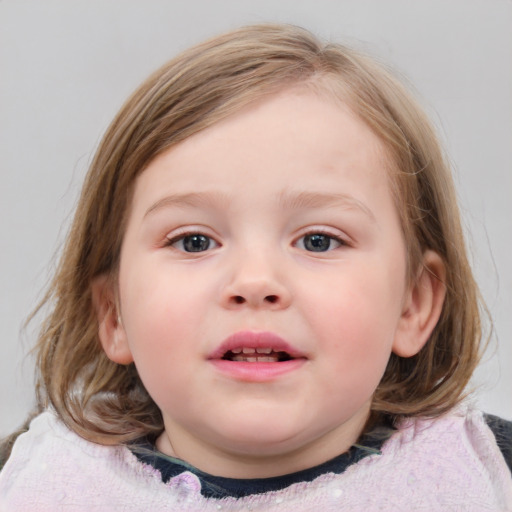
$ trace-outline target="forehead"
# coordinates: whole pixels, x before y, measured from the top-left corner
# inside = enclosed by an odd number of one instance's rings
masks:
[[[346,104],[303,87],[296,87],[279,93],[242,109],[229,117],[191,136],[155,158],[137,179],[135,199],[148,192],[150,187],[160,187],[171,193],[181,193],[214,187],[220,192],[250,192],[252,184],[264,182],[281,194],[295,185],[305,188],[322,189],[327,192],[341,165],[345,181],[373,181],[380,187],[387,186],[387,161],[385,148],[378,137]]]

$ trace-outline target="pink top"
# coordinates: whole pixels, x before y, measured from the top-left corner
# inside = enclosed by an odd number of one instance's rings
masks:
[[[434,420],[407,420],[383,446],[381,455],[371,455],[352,465],[342,474],[325,474],[313,481],[295,484],[282,490],[242,498],[206,499],[200,493],[200,483],[196,476],[186,471],[164,484],[155,468],[142,464],[125,446],[107,447],[85,441],[63,425],[52,412],[45,412],[33,421],[29,431],[18,438],[10,458],[0,475],[0,511],[39,512],[143,511],[147,512],[228,511],[302,512],[385,511],[512,511],[512,477],[491,431],[487,426],[480,411],[458,411]]]

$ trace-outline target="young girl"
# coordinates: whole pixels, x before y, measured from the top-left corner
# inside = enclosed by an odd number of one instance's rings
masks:
[[[337,510],[512,510],[511,424],[462,405],[465,387],[479,359],[481,332],[477,289],[468,264],[450,173],[429,122],[413,99],[390,73],[370,59],[342,46],[322,44],[306,31],[295,27],[266,25],[240,29],[197,46],[171,61],[147,80],[126,103],[106,133],[90,169],[58,271],[44,302],[52,306],[38,342],[38,415],[15,443],[0,476],[0,510],[33,511]]]

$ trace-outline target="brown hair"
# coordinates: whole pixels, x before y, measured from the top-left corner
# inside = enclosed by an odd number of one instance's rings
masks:
[[[374,397],[372,411],[393,416],[439,415],[459,402],[478,359],[481,330],[477,289],[467,259],[451,174],[432,127],[414,99],[383,66],[353,50],[334,44],[323,44],[305,30],[291,26],[263,25],[243,28],[205,42],[181,54],[157,71],[130,97],[108,129],[90,167],[58,270],[43,302],[52,308],[42,328],[38,345],[38,399],[41,410],[50,403],[69,427],[87,439],[106,444],[124,443],[146,434],[158,434],[164,429],[160,412],[145,390],[133,364],[124,366],[109,361],[98,340],[98,325],[92,302],[91,283],[96,276],[106,275],[115,280],[125,223],[136,178],[158,154],[254,101],[298,83],[335,96],[349,105],[381,138],[391,158],[391,182],[408,249],[410,273],[421,264],[423,252],[429,248],[440,255],[446,267],[446,297],[441,317],[425,347],[416,356],[405,359],[393,354]]]

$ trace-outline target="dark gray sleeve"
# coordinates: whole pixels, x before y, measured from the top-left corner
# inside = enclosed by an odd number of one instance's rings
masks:
[[[496,416],[485,413],[484,417],[487,424],[492,431],[496,439],[497,444],[500,449],[509,468],[512,475],[512,421],[508,421]]]

